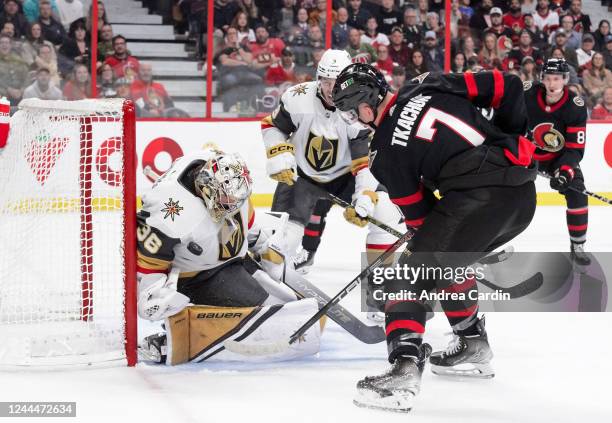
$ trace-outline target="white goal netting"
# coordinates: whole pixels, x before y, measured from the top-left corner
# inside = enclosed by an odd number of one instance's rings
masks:
[[[87,100],[74,102],[25,100],[11,119],[10,134],[6,148],[0,152],[0,365],[32,365],[85,364],[103,361],[126,359],[126,314],[125,307],[126,261],[124,197],[127,180],[124,162],[124,146],[135,141],[126,138],[126,132],[123,100]]]

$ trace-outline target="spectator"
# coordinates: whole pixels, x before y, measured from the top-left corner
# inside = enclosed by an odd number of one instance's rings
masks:
[[[102,26],[109,23],[104,4],[101,0],[98,0],[98,28],[102,28]],[[86,23],[87,31],[91,33],[92,24],[93,8],[93,4],[91,4],[89,8]]]
[[[11,105],[16,106],[22,96],[25,85],[28,78],[28,68],[25,62],[17,55],[11,51],[11,38],[5,35],[0,35],[0,97],[4,96],[10,101]]]
[[[567,48],[573,49],[574,51],[580,47],[581,41],[581,34],[574,30],[574,19],[571,15],[567,14],[560,18],[561,22],[561,27],[565,32],[567,37],[566,44]],[[549,41],[552,44],[554,41],[552,35]]]
[[[4,8],[2,13],[0,13],[0,27],[3,27],[6,22],[10,22],[14,25],[15,35],[19,38],[27,36],[28,23],[23,14],[19,12],[19,8],[17,0],[4,0]]]
[[[305,40],[307,36],[309,26],[308,23],[308,13],[306,9],[304,8],[299,8],[297,12],[296,25],[299,29],[303,35]],[[295,29],[294,30],[294,34],[296,34]]]
[[[433,31],[438,39],[443,39],[445,35],[444,26],[440,24],[440,15],[436,12],[428,12],[426,16],[426,21],[422,28],[423,32]]]
[[[428,31],[425,35],[425,39],[424,44],[423,53],[428,70],[433,71],[442,71],[444,68],[444,53],[442,48],[438,46],[438,41],[436,35],[434,31]]]
[[[273,65],[268,70],[265,77],[265,81],[267,85],[280,85],[287,82],[292,83],[296,82],[294,57],[293,53],[289,47],[285,47],[281,54],[281,62]]]
[[[528,14],[532,14],[532,15],[536,13],[537,4],[537,0],[522,0],[521,9],[521,13],[522,11],[523,15]]]
[[[464,25],[469,26],[469,24],[470,20],[474,13],[474,9],[471,6],[471,0],[461,0],[459,7],[459,11],[461,15],[460,21],[460,25]]]
[[[480,6],[471,17],[469,26],[471,27],[475,37],[482,32],[490,26],[490,12],[493,6],[493,0],[482,0]]]
[[[382,0],[381,5],[378,10],[377,23],[378,21],[378,28],[382,34],[390,34],[392,29],[397,26],[401,25],[402,21],[402,16],[399,11],[395,9],[394,2],[393,0]]]
[[[118,98],[131,99],[130,88],[131,83],[125,78],[119,78],[115,80],[115,85],[116,97]],[[137,116],[141,116],[142,114],[138,105],[135,102],[134,104]]]
[[[426,21],[426,17],[428,12],[429,12],[429,0],[417,0],[417,12],[418,22],[422,25],[424,25]]]
[[[274,18],[274,22],[277,30],[280,37],[286,39],[290,36],[293,25],[296,18],[295,4],[295,0],[283,0],[283,7],[275,11]]]
[[[139,71],[139,78],[131,84],[130,90],[131,98],[140,110],[143,116],[148,116],[159,117],[164,116],[165,110],[174,107],[174,103],[168,94],[164,86],[160,83],[153,81],[153,71],[151,63],[141,63]]]
[[[584,71],[582,76],[584,89],[588,97],[587,100],[587,104],[591,107],[598,103],[603,94],[604,90],[608,87],[612,87],[612,72],[605,68],[605,61],[604,56],[598,52],[593,55],[590,66],[586,69]]]
[[[520,35],[519,41],[519,45],[515,47],[509,52],[505,67],[507,70],[520,68],[525,57],[529,57],[534,61],[537,66],[542,66],[544,58],[540,50],[532,45],[532,37],[531,32],[527,30],[523,30]]]
[[[72,23],[78,19],[82,19],[85,24],[84,8],[82,2],[79,0],[56,0],[60,21],[64,27],[64,29],[68,31]]]
[[[570,6],[568,14],[574,18],[575,25],[574,30],[581,33],[586,33],[591,32],[591,21],[589,15],[582,13],[582,0],[571,0]]]
[[[49,71],[50,75],[51,81],[55,86],[59,87],[61,83],[61,78],[58,69],[58,62],[57,57],[55,53],[55,49],[47,45],[41,45],[38,49],[38,54],[35,59],[33,68],[36,69],[45,68]]]
[[[337,11],[337,19],[335,23],[332,28],[332,48],[337,49],[343,49],[347,47],[348,41],[349,31],[349,27],[347,23],[348,19],[348,10],[344,7],[340,7]]]
[[[59,18],[59,9],[58,11],[56,0],[24,0],[22,3],[22,7],[24,15],[26,19],[29,23],[33,23],[39,20],[40,12],[40,4],[44,1],[50,1],[52,11],[55,16]]]
[[[111,98],[116,97],[117,94],[114,86],[115,80],[113,70],[111,66],[107,63],[101,65],[98,70],[97,87],[97,94],[99,98]]]
[[[310,11],[309,16],[308,22],[310,26],[314,25],[319,26],[323,31],[326,27],[326,20],[327,4],[327,0],[316,0],[316,7]]]
[[[376,49],[379,45],[383,45],[388,46],[390,43],[389,39],[386,35],[382,33],[377,30],[378,26],[377,19],[373,16],[368,18],[366,25],[366,30],[361,37],[361,42],[369,44]]]
[[[612,70],[612,35],[608,35],[606,41],[606,47],[602,54],[604,55],[606,66],[607,69]]]
[[[590,34],[583,34],[582,41],[582,47],[576,51],[577,59],[579,68],[578,69],[579,75],[582,70],[591,60],[595,52],[593,49],[594,45],[594,37]]]
[[[525,82],[527,81],[536,82],[539,80],[535,62],[531,56],[525,56],[522,60],[519,75],[522,81]]]
[[[324,38],[322,28],[317,25],[313,25],[309,27],[308,36],[308,46],[310,51],[314,48],[324,48],[325,46]]]
[[[509,5],[509,11],[503,16],[502,21],[503,25],[511,29],[517,39],[521,31],[525,26],[524,18],[522,13],[521,4],[520,0],[510,0]]]
[[[42,45],[47,45],[53,57],[54,61],[56,61],[56,53],[53,44],[43,39],[41,27],[39,23],[33,23],[30,27],[26,36],[26,41],[22,45],[22,57],[28,66],[32,66],[33,65],[38,54],[39,50]]]
[[[575,68],[578,68],[578,61],[576,51],[568,47],[567,46],[567,35],[563,29],[559,28],[555,33],[553,47],[557,47],[562,49],[567,62]],[[550,56],[550,50],[547,54],[547,56]]]
[[[116,35],[112,40],[114,54],[106,58],[105,63],[110,64],[113,69],[114,74],[116,78],[124,78],[130,83],[138,77],[140,63],[137,58],[131,56],[127,47],[127,41],[122,35]]]
[[[607,19],[602,19],[599,24],[597,30],[593,34],[595,42],[594,49],[596,51],[604,51],[606,42],[606,38],[610,33],[610,23]]]
[[[595,106],[592,111],[591,119],[598,120],[603,120],[607,121],[612,122],[612,87],[607,87],[604,91],[604,93],[600,103]]]
[[[408,63],[411,52],[411,50],[404,41],[402,28],[398,27],[395,27],[391,30],[390,37],[389,53],[392,60],[402,67],[405,68]]]
[[[538,0],[537,13],[533,16],[535,25],[540,29],[543,33],[548,34],[556,29],[559,25],[559,16],[556,11],[551,10],[549,0]]]
[[[114,55],[113,38],[114,36],[112,26],[109,24],[105,24],[101,27],[99,36],[98,47],[98,66],[108,57]]]
[[[234,17],[238,11],[239,7],[237,3],[231,0],[214,0],[214,27],[221,30],[225,33],[231,24]]]
[[[261,19],[259,9],[253,0],[237,0],[238,5],[239,9],[247,15],[247,19],[251,26],[261,23]]]
[[[225,91],[237,86],[245,86],[261,84],[263,79],[251,69],[251,65],[253,57],[248,46],[244,46],[238,42],[238,32],[236,28],[230,27],[225,38],[225,45],[221,48],[219,54],[214,61],[220,72],[220,86],[221,90]]]
[[[90,61],[90,53],[88,35],[86,31],[86,26],[85,19],[82,18],[75,21],[70,25],[69,36],[59,50],[59,63],[60,71],[63,75],[67,75],[72,71],[75,64],[83,64],[89,67]]]
[[[77,63],[74,68],[72,78],[65,83],[63,91],[64,98],[67,100],[80,100],[92,97],[91,88],[91,82],[88,67],[83,64]]]
[[[5,22],[0,28],[0,33],[8,36],[12,39],[13,49],[15,46],[15,41],[17,41],[17,39],[15,33],[15,27],[13,23],[11,22]]]
[[[43,37],[56,46],[61,45],[64,41],[66,33],[61,23],[52,16],[52,8],[49,0],[40,0],[40,14],[38,20],[38,22],[41,26]]]
[[[36,73],[36,78],[34,82],[23,91],[23,98],[38,98],[44,100],[58,100],[62,99],[62,91],[51,82],[49,70],[45,68],[39,68]]]
[[[577,71],[575,67],[568,63],[569,71],[569,83],[572,84],[579,84],[579,81]],[[558,48],[553,48],[550,55],[551,58],[562,59],[566,60],[565,59],[564,51],[562,49]]]
[[[502,11],[499,7],[495,7],[491,9],[489,16],[491,24],[486,30],[485,28],[484,34],[491,33],[495,35],[498,39],[503,36],[507,37],[510,40],[514,34],[512,30],[503,24],[503,16]]]
[[[253,62],[252,67],[260,72],[261,77],[264,75],[268,67],[275,63],[277,63],[285,46],[284,42],[280,39],[270,37],[269,33],[265,26],[260,24],[255,31],[256,41],[249,44],[249,46],[253,56]]]
[[[467,68],[467,63],[465,55],[461,52],[457,52],[454,56],[453,58],[453,62],[451,67],[451,71],[455,73],[462,73],[466,72]]]
[[[405,9],[403,17],[404,19],[403,21],[404,39],[407,46],[411,49],[415,49],[420,48],[421,36],[422,31],[420,25],[418,25],[416,9],[413,6],[409,5]]]
[[[239,10],[232,21],[230,26],[237,29],[238,33],[238,38],[239,42],[250,43],[255,42],[255,34],[253,29],[249,28],[249,23],[248,16],[245,11]]]
[[[411,55],[409,63],[406,70],[407,78],[413,78],[422,74],[429,71],[428,67],[423,54],[420,50],[417,49],[412,51],[412,55]]]
[[[537,27],[535,23],[534,18],[531,14],[524,14],[525,25],[525,29],[529,31],[531,35],[533,45],[541,50],[546,49],[548,45],[548,36]]]
[[[470,60],[472,58],[477,58],[478,56],[476,45],[472,36],[468,36],[460,41],[461,50],[465,56],[466,60]]]
[[[374,48],[369,44],[361,42],[361,32],[356,28],[351,28],[349,31],[349,42],[347,48],[345,49],[350,55],[353,59],[354,62],[359,62],[368,64],[373,62],[377,60],[377,57]]]
[[[390,57],[388,47],[380,44],[377,48],[377,54],[378,58],[376,62],[373,63],[373,66],[381,71],[386,78],[390,81],[392,72],[394,67],[398,66],[398,64],[394,62],[392,58]]]
[[[498,52],[497,39],[494,34],[489,33],[484,36],[483,46],[480,51],[479,56],[479,63],[485,70],[498,69],[502,70],[502,60]]]
[[[406,69],[402,66],[394,66],[391,76],[391,83],[390,83],[392,90],[396,92],[405,84],[406,80]]]
[[[348,8],[347,8],[349,15],[348,21],[348,25],[354,28],[365,31],[368,18],[372,16],[370,12],[366,9],[361,7],[362,5],[362,0],[348,0]]]

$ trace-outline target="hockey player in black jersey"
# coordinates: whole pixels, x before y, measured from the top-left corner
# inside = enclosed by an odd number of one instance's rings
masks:
[[[538,148],[534,157],[538,161],[539,169],[552,176],[550,186],[564,195],[567,203],[566,217],[571,245],[571,257],[578,265],[588,265],[590,260],[584,251],[588,221],[588,196],[568,188],[573,187],[581,191],[585,189],[583,176],[579,164],[584,154],[586,143],[586,131],[587,111],[583,98],[569,91],[566,85],[569,79],[569,67],[564,59],[548,59],[542,71],[542,83],[526,82],[524,86],[529,125],[534,140]]]
[[[412,255],[402,254],[400,264],[420,267],[425,259],[428,266],[466,266],[515,237],[529,225],[535,211],[536,201],[534,181],[536,173],[532,164],[533,144],[522,136],[527,128],[521,81],[513,75],[502,75],[499,71],[445,75],[423,74],[408,82],[396,95],[389,92],[384,77],[370,65],[352,64],[339,75],[334,90],[334,102],[348,120],[358,120],[376,129],[370,148],[370,170],[388,190],[392,201],[401,207],[409,225],[419,228],[410,245]],[[432,347],[423,343],[427,309],[423,301],[386,301],[384,308],[390,369],[384,374],[363,379],[357,385],[356,405],[395,411],[409,411],[412,406],[412,398],[419,392],[421,375]],[[490,361],[492,357],[483,320],[478,318],[477,300],[440,301],[455,335],[446,351],[434,353],[429,359],[435,374],[493,377]],[[417,299],[423,291],[465,292],[477,290],[473,278],[459,285],[451,281],[417,279],[413,280],[385,280],[384,294],[411,291]],[[496,109],[494,120],[488,123],[476,107]],[[442,263],[449,258],[436,252],[461,252],[461,258]],[[443,198],[436,200],[431,188],[437,188]]]

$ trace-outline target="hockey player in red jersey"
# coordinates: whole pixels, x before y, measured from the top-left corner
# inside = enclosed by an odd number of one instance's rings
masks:
[[[579,165],[585,151],[587,110],[583,99],[569,90],[566,86],[569,79],[569,67],[564,59],[548,59],[542,71],[542,83],[524,82],[525,96],[529,125],[534,140],[538,148],[534,157],[539,163],[539,169],[552,176],[550,186],[565,196],[567,207],[566,216],[571,245],[571,257],[578,265],[588,265],[590,260],[584,251],[588,221],[588,196],[569,188],[575,188],[582,192],[585,188],[583,175]]]
[[[399,264],[414,267],[424,264],[428,266],[468,266],[490,251],[511,240],[528,226],[534,214],[536,203],[534,180],[536,173],[532,165],[533,144],[523,136],[527,127],[521,80],[513,75],[502,75],[499,71],[445,75],[423,74],[411,80],[395,95],[390,92],[383,76],[369,65],[352,64],[339,75],[334,90],[334,101],[346,120],[358,120],[377,129],[370,146],[370,170],[387,189],[393,202],[399,205],[410,225],[419,228],[410,245],[411,254],[402,254]],[[423,292],[474,292],[477,288],[473,278],[460,285],[451,281],[418,278],[411,280],[389,279],[384,282],[384,294],[394,294],[408,291],[415,294],[409,301],[386,301],[384,309],[390,369],[384,374],[365,378],[358,382],[355,405],[403,412],[411,410],[413,397],[419,392],[421,375],[432,348],[423,342],[427,305],[418,299]],[[490,361],[492,357],[483,320],[478,318],[478,300],[444,301],[440,302],[453,330],[454,338],[446,351],[436,352],[429,359],[433,371],[438,374],[483,377],[493,377]],[[496,113],[492,123],[486,120],[476,107],[495,109]],[[462,252],[461,257],[449,258],[439,252]],[[436,187],[443,197],[438,201],[429,187]]]

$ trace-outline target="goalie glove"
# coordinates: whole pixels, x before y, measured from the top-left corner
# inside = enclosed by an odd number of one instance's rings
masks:
[[[574,177],[574,170],[570,166],[564,165],[557,169],[554,173],[553,178],[551,178],[550,183],[551,188],[556,190],[561,193],[565,192],[568,188]]]
[[[347,221],[360,227],[364,227],[368,224],[367,217],[372,216],[374,212],[374,208],[378,201],[378,194],[373,191],[366,190],[355,196],[351,207],[347,207],[343,213],[344,217]]]
[[[156,273],[142,276],[139,281],[138,313],[141,318],[153,321],[161,320],[177,313],[182,310],[190,303],[190,298],[177,291],[174,279],[172,275],[169,277],[163,274]]]
[[[272,146],[267,152],[267,157],[266,170],[268,175],[273,179],[281,183],[293,185],[294,181],[296,178],[296,161],[294,155],[294,145],[287,143],[283,143]]]

